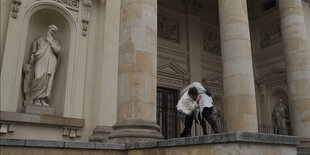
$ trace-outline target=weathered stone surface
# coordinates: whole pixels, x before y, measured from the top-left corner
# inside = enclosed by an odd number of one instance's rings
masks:
[[[72,148],[87,149],[95,149],[95,143],[91,142],[86,143],[88,142],[65,142],[64,147],[65,148]]]
[[[291,136],[275,135],[255,133],[245,132],[233,132],[235,133],[216,134],[198,137],[176,138],[174,139],[162,140],[154,142],[144,142],[124,144],[96,143],[91,142],[87,143],[75,142],[51,141],[35,140],[24,140],[0,139],[0,147],[4,148],[4,150],[10,152],[9,148],[16,146],[18,151],[19,147],[30,149],[29,147],[40,147],[40,150],[32,150],[36,152],[44,150],[48,152],[57,150],[62,151],[70,149],[74,152],[79,153],[83,152],[87,154],[91,153],[94,150],[108,151],[109,150],[114,153],[121,153],[117,151],[123,151],[127,154],[177,154],[181,153],[194,154],[215,155],[232,153],[248,155],[246,154],[264,155],[268,154],[277,155],[297,155],[296,146],[299,142],[299,138],[295,136]]]
[[[50,107],[44,106],[30,105],[30,104],[26,106],[26,110],[25,112],[30,114],[45,115],[54,115],[54,108]]]
[[[43,124],[53,125],[60,126],[68,126],[80,128],[84,126],[84,121],[83,119],[69,118],[63,117],[59,117],[43,115],[39,115],[20,113],[12,112],[0,111],[0,119],[1,121],[16,122],[26,123]]]
[[[89,137],[89,141],[92,142],[106,142],[108,139],[108,135],[113,131],[112,127],[106,126],[97,126],[93,131],[93,135]]]
[[[192,145],[208,144],[223,143],[227,143],[232,142],[230,143],[239,142],[259,143],[266,144],[277,144],[294,145],[299,144],[299,138],[295,136],[274,135],[270,134],[255,133],[245,132],[234,132],[232,133],[215,134],[211,135],[197,137],[177,138],[175,139],[163,140],[155,142],[137,143],[128,144],[127,147],[129,149],[145,148],[160,147],[183,146]]]
[[[121,150],[125,150],[126,146],[125,144],[117,144],[103,143],[95,143],[95,149],[106,149]]]
[[[70,142],[56,141],[34,140],[12,139],[0,139],[0,144],[4,146],[20,146],[43,147],[62,147],[66,148],[97,149],[144,149],[148,148],[171,147],[183,146],[198,145],[212,144],[225,143],[235,143],[239,142],[256,143],[277,145],[290,145],[294,146],[299,144],[299,137],[295,136],[278,135],[257,133],[245,132],[234,132],[230,133],[215,134],[209,135],[196,137],[178,138],[173,139],[163,140],[152,142],[145,142],[125,144],[98,143],[90,142]]]
[[[310,99],[310,47],[307,36],[305,21],[302,4],[302,0],[280,0],[279,3],[279,8],[281,23],[281,30],[283,35],[284,51],[286,67],[288,90],[288,96],[289,100],[293,131],[295,135],[299,136],[302,138],[310,138],[310,103],[309,105]]]
[[[219,0],[219,15],[220,23],[221,43],[221,47],[223,70],[223,82],[226,107],[234,107],[234,110],[227,108],[225,112],[226,125],[227,131],[245,131],[256,132],[258,131],[255,94],[254,79],[252,63],[251,48],[248,18],[246,0],[238,0],[234,1],[228,0]],[[236,105],[241,102],[242,104],[246,104],[249,106],[242,106]],[[242,108],[250,108],[248,109],[240,109]]]
[[[119,55],[118,90],[118,102],[117,121],[114,127],[115,131],[110,134],[109,137],[112,142],[119,143],[123,143],[158,140],[162,138],[162,135],[156,130],[159,128],[154,128],[156,119],[156,86],[157,80],[156,76],[157,72],[157,23],[157,0],[126,0],[121,2],[121,14]],[[136,125],[137,120],[144,125],[141,126]],[[125,122],[129,122],[125,125],[119,125]]]
[[[0,146],[24,146],[25,144],[25,140],[21,139],[11,139],[1,138],[0,141]]]
[[[43,140],[45,141],[41,140],[25,140],[25,146],[36,147],[64,147],[64,143],[66,142],[60,141],[51,141]]]

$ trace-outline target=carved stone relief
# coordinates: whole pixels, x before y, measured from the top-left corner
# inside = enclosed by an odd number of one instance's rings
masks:
[[[158,15],[158,37],[174,42],[179,42],[179,25],[178,21],[161,15]]]
[[[80,137],[81,135],[81,129],[79,128],[65,127],[63,129],[63,134],[61,135],[66,136],[72,138]]]
[[[88,20],[84,20],[83,18],[82,23],[82,36],[86,36],[87,34],[88,27],[89,21]]]
[[[171,60],[172,61],[158,65],[157,81],[158,85],[165,86],[165,87],[182,88],[188,84],[189,82],[190,77],[190,73],[189,73],[186,71],[180,66],[175,62]]]
[[[187,9],[188,12],[192,14],[197,15],[199,14],[203,7],[203,0],[186,0],[185,2]]]
[[[88,26],[89,22],[90,10],[92,4],[92,0],[83,0],[83,8],[82,23],[82,36],[86,36],[87,34]]]
[[[52,1],[58,2],[67,6],[70,7],[78,9],[79,8],[80,0],[54,0]]]
[[[272,66],[258,81],[259,85],[262,85],[266,86],[267,90],[274,89],[280,87],[286,86],[287,83],[286,78],[285,69],[283,68],[276,67]]]
[[[0,134],[5,134],[10,132],[14,132],[15,130],[15,124],[13,123],[4,122],[0,122]]]
[[[13,0],[12,4],[13,2],[12,6],[13,4],[12,9],[12,15],[11,13],[12,18],[16,19],[17,17],[18,11],[19,13],[19,8],[22,2],[21,0]]]
[[[203,31],[203,48],[204,52],[207,52],[212,53],[217,55],[221,55],[220,42],[219,35],[212,32],[205,31],[204,33]]]
[[[263,48],[267,47],[274,44],[278,43],[282,41],[282,38],[280,24],[280,20],[275,20],[277,21],[274,21],[265,25],[261,26],[259,30],[260,42],[260,47]]]

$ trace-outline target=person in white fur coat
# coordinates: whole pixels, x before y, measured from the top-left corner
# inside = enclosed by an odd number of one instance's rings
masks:
[[[214,132],[217,133],[219,132],[218,129],[217,125],[211,116],[212,114],[216,113],[216,110],[212,100],[211,93],[202,86],[201,83],[197,82],[193,82],[182,91],[182,94],[189,90],[190,88],[195,87],[197,90],[198,94],[202,95],[201,96],[201,98],[199,101],[199,110],[198,119],[200,123],[201,127],[202,125],[204,135],[207,135],[206,125],[205,121],[206,119],[211,126]]]
[[[178,113],[178,117],[182,122],[185,126],[182,133],[181,132],[180,137],[187,137],[191,136],[191,129],[193,121],[193,111],[194,111],[200,106],[197,104],[200,98],[200,96],[199,96],[196,88],[195,87],[191,87],[193,88],[189,88],[186,92],[185,91],[181,98],[178,102],[177,107]]]

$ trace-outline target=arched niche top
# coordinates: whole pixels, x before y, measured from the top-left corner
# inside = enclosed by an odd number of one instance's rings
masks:
[[[25,12],[24,15],[24,23],[27,24],[23,27],[27,27],[28,26],[28,22],[32,15],[36,12],[42,9],[48,9],[56,11],[63,15],[69,24],[71,30],[73,34],[75,30],[76,31],[77,26],[77,22],[74,18],[73,16],[66,8],[59,4],[55,2],[49,1],[39,1],[37,2],[36,2],[27,7]]]
[[[287,95],[287,93],[286,89],[282,88],[277,88],[273,90],[272,90],[269,95],[268,97],[270,98],[276,95],[280,95],[278,94],[282,95],[282,98],[284,96],[286,100],[288,100]]]

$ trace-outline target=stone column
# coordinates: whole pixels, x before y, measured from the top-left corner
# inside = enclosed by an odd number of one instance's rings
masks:
[[[119,39],[120,10],[121,0],[109,0],[101,1],[93,0],[93,8],[90,20],[88,47],[88,67],[86,86],[85,103],[91,103],[86,105],[85,110],[88,115],[84,115],[85,121],[90,126],[96,126],[93,130],[93,134],[89,137],[89,141],[104,142],[108,141],[108,135],[113,131],[112,126],[116,123],[117,109],[117,89],[118,79],[117,81],[118,73],[118,65]]]
[[[307,36],[301,0],[280,0],[279,4],[281,23],[282,34],[283,38],[285,59],[286,63],[286,69],[289,101],[291,116],[293,131],[294,135],[300,136],[302,138],[310,138],[310,56],[309,43],[307,39]]]
[[[202,72],[201,67],[201,46],[202,48],[201,41],[201,34],[200,19],[199,17],[192,14],[189,14],[188,17],[188,27],[189,47],[189,58],[190,68],[191,78],[191,82],[201,82],[202,76],[201,78]],[[198,136],[199,128],[199,127],[197,123],[194,123],[195,131],[195,136]]]
[[[189,49],[189,60],[190,64],[191,82],[197,81],[195,82],[201,82],[202,75],[201,64],[201,46],[202,48],[201,41],[201,35],[200,18],[194,15],[190,14],[188,16],[188,25]]]
[[[157,0],[121,0],[121,7],[120,34],[119,57],[118,82],[118,93],[117,122],[113,127],[115,131],[110,134],[109,138],[114,142],[122,143],[147,141],[161,139],[162,135],[157,131],[159,127],[156,123],[156,109],[157,65]]]
[[[221,49],[222,55],[224,88],[225,110],[226,125],[227,131],[245,131],[256,132],[258,131],[257,114],[255,98],[255,93],[252,60],[250,38],[246,0],[218,0],[219,10],[220,28],[221,40]]]
[[[201,7],[203,4],[201,0],[194,0],[196,1],[187,0],[186,2],[188,14],[188,31],[189,59],[189,65],[191,76],[190,81],[193,82],[201,82],[202,76],[201,54],[201,46],[202,48],[201,41],[201,30],[200,17],[196,14],[199,14],[201,10]],[[194,135],[197,136],[199,135],[199,125],[196,123],[194,123]]]

